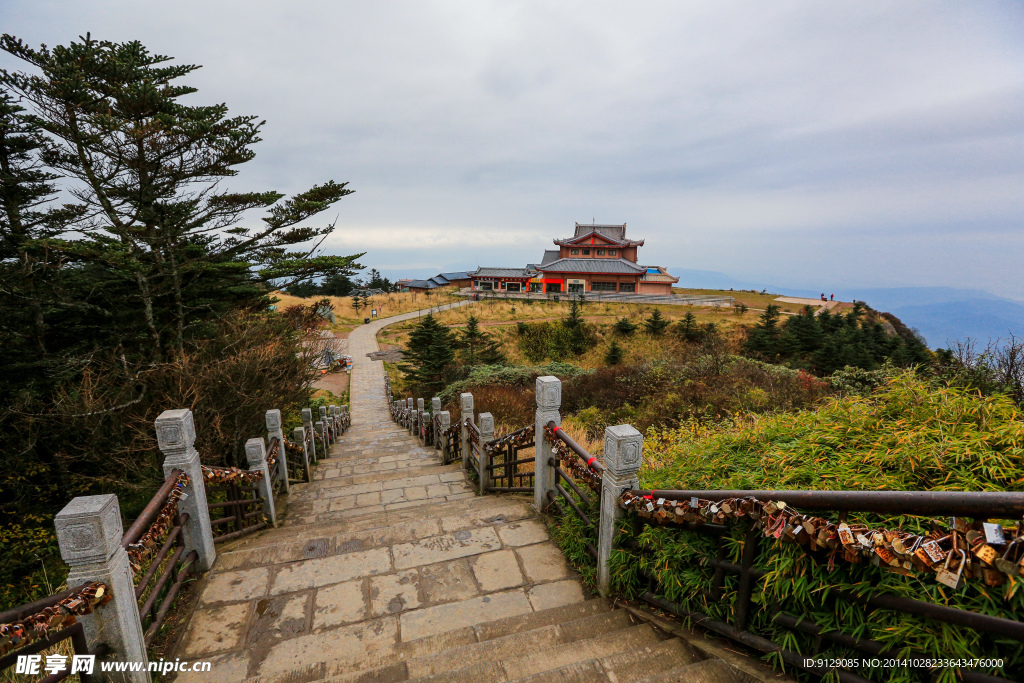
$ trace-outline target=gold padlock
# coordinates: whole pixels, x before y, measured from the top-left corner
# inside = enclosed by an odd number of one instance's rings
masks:
[[[967,555],[963,550],[957,549],[950,552],[947,556],[943,567],[936,575],[937,581],[955,590],[959,590],[963,583],[963,575],[964,569],[967,563]],[[960,558],[959,566],[956,573],[949,569],[950,562],[954,554],[958,554]]]

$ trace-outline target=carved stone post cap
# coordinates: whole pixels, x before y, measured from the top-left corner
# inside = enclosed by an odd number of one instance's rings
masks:
[[[418,398],[416,402],[416,404],[417,410],[421,411],[424,410],[425,402],[423,398]]]
[[[348,412],[348,404],[344,404],[341,408],[343,412]]]
[[[441,399],[437,397],[431,398],[431,408],[432,412],[437,413],[441,411],[442,405]]]
[[[117,495],[109,494],[98,495],[76,497],[57,514],[54,521],[61,555],[66,563],[73,566],[106,561],[120,546],[123,532]]]
[[[407,399],[407,405],[410,410],[413,409],[414,405],[414,399],[411,397]]]
[[[245,445],[245,450],[248,463],[251,469],[259,469],[266,461],[266,445],[264,439],[260,437],[248,439]]]
[[[318,431],[323,429],[324,423],[324,422],[319,420],[315,422],[315,426]]]
[[[447,429],[451,424],[451,419],[449,411],[439,411],[440,422],[442,429]]]
[[[560,407],[561,399],[561,382],[557,377],[551,376],[545,376],[536,378],[536,399],[537,407],[542,410],[556,410]]]
[[[329,407],[329,412],[331,416],[336,416],[338,413],[338,408],[336,405],[332,404]]]
[[[157,434],[158,446],[161,450],[185,450],[194,444],[196,432],[192,413],[190,409],[165,410],[154,422]]]
[[[320,406],[319,409],[319,414],[321,418],[326,418],[328,410],[329,409],[325,406]]]
[[[268,431],[273,431],[280,430],[282,426],[282,417],[280,409],[273,409],[266,411],[265,417],[266,427]]]
[[[305,437],[304,427],[296,427],[293,431],[293,440],[300,442],[304,441]]]
[[[631,476],[639,470],[642,462],[643,440],[642,434],[631,425],[617,425],[606,427],[605,434],[604,463],[610,473],[618,477]]]
[[[472,393],[466,392],[460,394],[460,406],[463,412],[472,412],[474,404],[474,399]]]
[[[491,413],[481,413],[478,417],[479,427],[481,435],[493,435],[494,429],[494,420]]]
[[[302,409],[301,413],[303,422],[308,424],[312,424],[312,409],[307,407]]]

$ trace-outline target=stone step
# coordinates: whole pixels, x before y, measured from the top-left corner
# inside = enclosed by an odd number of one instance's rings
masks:
[[[662,642],[599,659],[602,668],[618,683],[635,683],[657,673],[667,672],[705,660],[705,655],[678,638],[671,638]]]
[[[432,656],[419,658],[406,662],[410,679],[428,678],[433,681],[433,676],[463,668],[499,662],[517,654],[546,649],[634,626],[634,622],[629,614],[621,610],[603,612],[567,622],[542,626],[526,631],[519,632],[452,649]]]
[[[271,537],[292,536],[310,531],[321,530],[334,526],[341,530],[361,530],[386,526],[414,519],[440,519],[465,515],[466,523],[461,528],[481,525],[468,522],[479,519],[487,523],[502,511],[509,508],[524,508],[530,505],[527,498],[508,496],[489,496],[481,497],[469,493],[465,498],[445,502],[429,501],[424,505],[412,506],[391,511],[368,510],[361,514],[340,515],[334,512],[316,516],[316,520],[283,526],[263,532],[261,538]]]
[[[425,658],[475,643],[480,643],[580,619],[610,613],[607,601],[598,599],[470,626],[412,641],[389,643],[385,636],[396,625],[391,617],[322,632],[323,646],[302,652],[303,667],[294,669],[274,672],[245,679],[241,683],[294,683],[298,681],[328,681],[332,683],[349,683],[373,681],[405,681],[409,679],[407,663],[418,658]]]
[[[661,642],[662,636],[648,624],[639,624],[627,628],[601,634],[571,643],[529,653],[516,657],[505,657],[502,663],[509,681],[528,681],[532,683],[541,683],[573,680],[577,670],[592,671],[596,669],[587,662]]]
[[[372,474],[353,475],[325,477],[315,477],[313,484],[302,484],[306,488],[300,489],[299,493],[304,494],[306,490],[322,491],[328,489],[357,485],[372,482],[384,482],[392,480],[427,475],[439,475],[457,472],[461,473],[461,463],[453,463],[448,465],[428,465],[422,467],[388,471]],[[326,474],[336,470],[322,470],[322,473]]]
[[[661,672],[639,680],[635,683],[757,683],[757,679],[739,670],[722,660],[718,659],[709,659],[703,661],[675,668],[669,671]]]

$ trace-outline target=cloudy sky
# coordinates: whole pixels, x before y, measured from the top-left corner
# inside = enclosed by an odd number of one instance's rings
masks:
[[[257,114],[268,121],[256,157],[233,182],[235,188],[298,191],[329,178],[349,182],[356,193],[337,204],[338,230],[325,247],[333,253],[368,252],[363,261],[397,277],[414,269],[446,270],[534,262],[553,237],[568,235],[574,222],[628,222],[630,235],[647,239],[641,260],[671,267],[722,271],[750,280],[831,291],[854,286],[944,285],[981,288],[1024,300],[1024,6],[1017,2],[615,2],[391,2],[178,0],[161,3],[90,0],[0,0],[3,29],[33,44],[60,45],[90,30],[94,38],[143,41],[151,50],[204,66],[188,78],[200,91],[194,101],[224,101],[238,114]],[[5,54],[0,66],[16,66]]]

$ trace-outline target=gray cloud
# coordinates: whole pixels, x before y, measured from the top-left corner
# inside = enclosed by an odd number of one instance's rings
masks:
[[[648,240],[641,256],[650,263],[825,285],[939,285],[982,287],[1024,299],[1024,232],[1024,10],[1019,3],[650,2],[630,5],[595,2],[208,2],[145,3],[38,1],[1,3],[6,29],[33,43],[59,44],[84,33],[113,40],[140,39],[153,50],[205,66],[189,79],[200,88],[195,101],[226,101],[236,113],[255,113],[268,120],[257,157],[235,181],[240,186],[296,191],[327,178],[350,181],[357,193],[339,203],[339,230],[328,249],[370,251],[364,261],[394,270],[525,263],[578,220],[628,221],[633,233]]]

